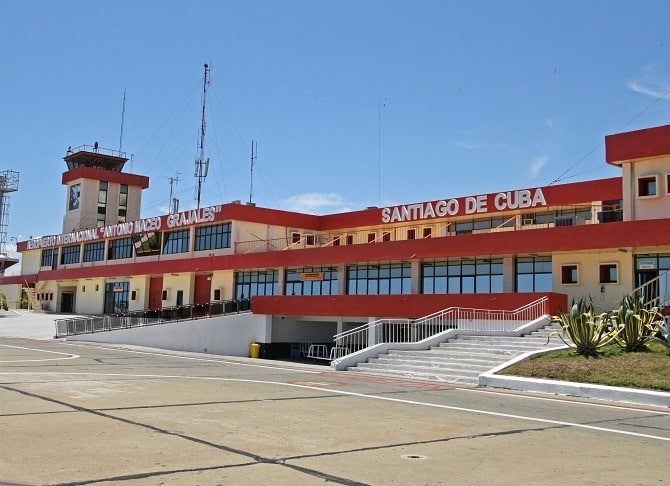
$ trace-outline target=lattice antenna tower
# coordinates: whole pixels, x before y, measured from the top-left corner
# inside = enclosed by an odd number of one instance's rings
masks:
[[[204,64],[203,88],[202,97],[202,112],[200,136],[198,145],[199,153],[198,157],[195,162],[196,195],[197,205],[198,209],[200,206],[202,184],[208,173],[209,162],[209,158],[205,159],[204,154],[204,148],[206,129],[206,100],[207,88],[210,82],[209,78],[210,68],[208,64]]]
[[[18,190],[19,176],[18,172],[8,170],[0,172],[0,255],[7,255],[6,245],[8,221],[10,205],[9,200],[9,193],[14,192]]]

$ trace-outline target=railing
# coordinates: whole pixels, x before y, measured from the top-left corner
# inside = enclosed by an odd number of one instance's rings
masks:
[[[652,279],[633,290],[631,294],[643,299],[644,303],[651,307],[658,307],[662,311],[670,306],[670,270],[669,270]]]
[[[82,151],[93,153],[99,153],[116,157],[122,158],[126,158],[126,153],[118,150],[100,147],[97,143],[93,145],[88,145],[86,144],[75,147],[69,147],[67,152],[67,156],[68,155]]]
[[[452,307],[421,318],[416,320],[404,319],[383,319],[366,324],[334,336],[334,347],[347,350],[347,354],[355,353],[363,349],[383,343],[409,343],[418,342],[450,329],[498,331],[511,331],[522,325],[538,318],[546,314],[547,297],[543,297],[515,310],[498,310]]]
[[[620,221],[621,218],[609,217],[601,221],[593,215],[600,209],[609,211],[607,206],[594,205],[586,207],[582,205],[574,205],[574,212],[556,216],[554,209],[536,210],[531,212],[519,213],[505,219],[492,227],[476,228],[477,218],[472,219],[432,224],[433,231],[429,238],[451,237],[469,234],[481,234],[549,228],[566,225],[573,226],[596,224],[613,221]],[[359,231],[337,234],[316,232],[312,234],[300,234],[300,238],[294,241],[293,236],[282,237],[278,238],[236,242],[234,249],[236,254],[256,253],[260,252],[337,246],[351,244],[361,244],[380,243],[386,241],[385,237],[393,241],[407,240],[407,231],[418,229],[416,224],[407,224],[390,228],[384,226],[372,227]],[[465,229],[459,229],[459,225],[472,223],[472,227]],[[581,216],[577,214],[580,209],[591,216]],[[374,238],[370,240],[370,234],[374,234]],[[416,238],[421,236],[414,233]],[[618,211],[611,214],[620,214]]]
[[[112,315],[94,316],[80,316],[55,320],[56,338],[73,335],[155,325],[170,322],[189,320],[220,315],[247,312],[251,309],[251,299],[237,299],[239,300],[215,301],[205,304],[198,304],[164,308],[160,309],[126,312]]]

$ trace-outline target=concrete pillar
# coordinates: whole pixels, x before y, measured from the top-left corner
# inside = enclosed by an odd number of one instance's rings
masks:
[[[515,292],[515,272],[514,257],[508,256],[503,258],[503,292],[507,293],[511,293]]]
[[[347,278],[346,271],[347,267],[346,264],[341,264],[337,266],[338,274],[338,295],[347,295],[347,284],[346,286]]]
[[[419,294],[421,291],[421,260],[411,260],[411,294]]]

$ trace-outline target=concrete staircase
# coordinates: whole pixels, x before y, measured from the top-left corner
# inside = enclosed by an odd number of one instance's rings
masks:
[[[413,351],[392,350],[357,366],[348,368],[349,371],[378,375],[421,379],[433,381],[462,383],[476,385],[480,374],[527,352],[563,345],[558,336],[552,336],[547,344],[547,338],[553,332],[560,331],[560,326],[552,324],[537,331],[522,337],[493,336],[489,335],[462,335],[433,347],[429,350]]]

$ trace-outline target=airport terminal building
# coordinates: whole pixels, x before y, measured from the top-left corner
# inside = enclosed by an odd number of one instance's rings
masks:
[[[376,318],[417,318],[452,306],[513,310],[546,295],[549,299],[549,312],[559,312],[571,299],[589,295],[598,307],[611,308],[622,296],[670,269],[670,125],[606,136],[606,163],[621,167],[620,177],[467,196],[319,216],[259,207],[239,201],[141,219],[141,194],[149,185],[148,177],[124,172],[125,154],[86,145],[67,152],[62,182],[67,187],[62,233],[18,242],[22,256],[20,276],[4,276],[0,286],[11,308],[25,305],[25,288],[31,288],[44,310],[94,315],[251,299],[251,312],[267,317],[272,342],[330,341],[333,335]]]

